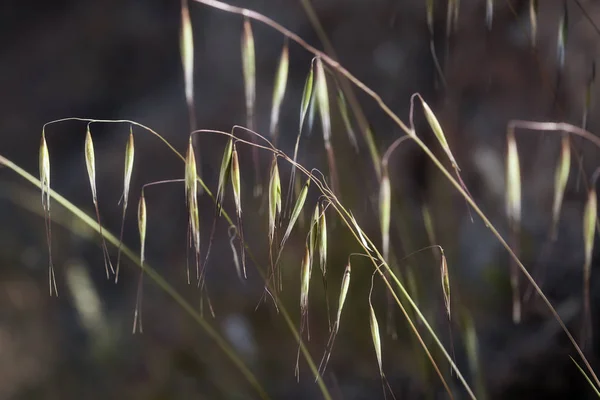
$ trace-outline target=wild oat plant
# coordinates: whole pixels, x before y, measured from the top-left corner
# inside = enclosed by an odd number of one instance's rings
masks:
[[[485,397],[485,389],[481,387],[476,332],[468,310],[451,302],[451,267],[439,243],[416,251],[431,250],[439,255],[439,287],[448,324],[459,324],[471,369],[470,380],[466,377],[424,311],[416,304],[414,276],[398,269],[399,254],[394,254],[391,244],[390,231],[395,211],[388,163],[395,150],[404,143],[412,141],[420,148],[466,202],[466,211],[483,221],[510,256],[509,276],[513,295],[512,316],[515,324],[522,320],[520,278],[525,278],[559,324],[572,345],[574,363],[597,395],[600,382],[581,348],[591,340],[590,280],[594,237],[598,227],[595,185],[600,168],[587,180],[588,194],[583,219],[582,241],[585,251],[583,291],[583,330],[577,341],[518,257],[521,218],[522,186],[517,134],[527,130],[553,132],[561,135],[560,156],[556,166],[552,215],[552,236],[555,240],[567,181],[572,178],[572,136],[578,136],[600,148],[600,139],[583,129],[566,123],[511,121],[507,129],[506,178],[506,215],[510,229],[508,241],[503,237],[474,201],[461,177],[461,170],[435,113],[421,95],[413,94],[408,125],[388,107],[378,95],[327,54],[316,49],[299,37],[264,15],[214,0],[195,0],[209,6],[243,18],[241,49],[246,111],[246,127],[235,126],[228,132],[196,128],[193,83],[194,60],[193,27],[186,0],[181,3],[181,54],[191,132],[184,156],[155,131],[134,121],[110,121],[70,118],[50,122],[43,127],[39,155],[40,175],[37,179],[1,155],[0,162],[41,190],[49,260],[48,271],[50,296],[58,296],[52,253],[52,203],[59,203],[100,235],[106,276],[118,282],[122,254],[136,263],[140,270],[132,327],[133,333],[143,333],[143,279],[146,275],[178,303],[201,327],[245,377],[261,399],[270,397],[262,384],[210,322],[204,311],[193,306],[148,265],[145,254],[148,220],[153,216],[146,204],[149,186],[183,183],[188,217],[188,248],[192,250],[195,273],[186,270],[187,283],[197,285],[210,313],[214,317],[206,271],[217,222],[224,219],[229,228],[232,257],[239,279],[246,280],[251,273],[261,276],[264,282],[264,291],[259,303],[271,303],[285,320],[297,340],[298,352],[293,373],[299,378],[302,363],[307,365],[325,399],[332,399],[331,386],[326,383],[328,361],[335,350],[334,342],[343,324],[347,297],[352,295],[352,273],[358,268],[372,268],[369,296],[361,300],[368,304],[369,321],[363,321],[371,333],[374,353],[373,366],[381,377],[381,397],[394,397],[394,391],[386,377],[385,343],[378,315],[400,312],[414,336],[414,346],[421,351],[449,397]],[[369,237],[350,209],[345,206],[332,140],[331,114],[340,115],[350,145],[357,151],[360,145],[351,122],[352,118],[357,121],[378,179],[379,193],[374,205],[380,228],[379,237]],[[51,159],[45,127],[70,120],[86,121],[84,154],[95,218],[89,216],[51,188]],[[125,142],[121,231],[118,237],[102,227],[96,182],[96,160],[93,139],[93,126],[108,123],[129,125],[129,135]],[[161,138],[167,151],[175,153],[182,161],[183,178],[147,183],[142,188],[137,209],[140,245],[139,255],[135,255],[123,242],[123,228],[128,211],[132,174],[135,167],[135,137],[148,134]],[[263,24],[279,32],[285,38],[275,75],[268,136],[255,132],[256,92],[255,42],[252,31],[253,24]],[[324,289],[329,336],[318,366],[304,343],[310,339],[309,318],[314,263],[318,264]],[[366,94],[405,133],[380,156],[371,132],[353,93],[356,89]],[[251,184],[253,196],[264,199],[268,235],[264,238],[269,257],[266,264],[257,259],[245,239],[243,221],[248,209],[244,205],[244,195]],[[283,290],[282,255],[293,232],[306,236],[303,254],[295,266],[299,273],[300,298],[297,311],[288,311],[280,297]],[[226,141],[215,190],[206,186],[199,165],[201,150],[194,145],[196,137],[210,134],[222,136]],[[319,117],[328,169],[323,171],[297,163],[301,137],[315,117]],[[301,100],[286,97],[290,45],[300,46],[314,57],[310,64]],[[299,122],[293,154],[288,155],[278,147],[280,112],[283,102],[299,101]],[[328,250],[332,230],[347,230],[361,250],[347,255],[347,265],[329,265]],[[423,141],[413,122],[416,104],[420,107],[443,155],[441,160]],[[330,269],[343,270],[337,304],[329,310]],[[200,221],[198,196],[209,196],[214,203],[214,221]],[[566,8],[560,23],[558,47],[562,66],[567,35]],[[459,14],[459,1],[448,1],[447,34],[451,33]],[[530,1],[530,37],[534,47],[537,33],[537,3]],[[377,310],[372,300],[375,290],[386,290],[388,310]],[[244,170],[239,160],[245,149],[251,149],[253,171]],[[494,1],[486,1],[485,21],[488,29],[492,28]],[[235,207],[233,216],[223,207],[229,184]],[[428,1],[426,19],[432,36],[433,2]],[[212,227],[209,238],[201,238],[201,223]],[[112,263],[107,244],[117,247],[116,265]],[[260,158],[271,158],[269,171],[261,170]],[[312,208],[312,215],[303,228],[299,223]],[[283,163],[289,165],[289,174],[281,175]],[[265,190],[261,187],[264,175],[269,180]],[[316,194],[317,201],[311,204],[309,192]],[[299,318],[299,328],[293,323],[295,313]],[[584,116],[590,105],[588,92]],[[374,285],[377,278],[384,286]]]

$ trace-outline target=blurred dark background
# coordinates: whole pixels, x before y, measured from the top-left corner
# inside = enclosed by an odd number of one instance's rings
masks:
[[[0,167],[0,399],[166,399],[177,398],[242,399],[258,397],[242,375],[198,325],[148,278],[144,290],[144,335],[131,335],[138,269],[124,257],[118,286],[105,278],[99,237],[54,203],[53,250],[60,297],[47,296],[47,252],[39,192],[8,169]],[[312,6],[343,65],[376,92],[406,122],[412,93],[420,92],[439,117],[471,193],[503,235],[508,233],[504,213],[504,160],[507,122],[512,119],[553,120],[581,125],[585,93],[598,50],[600,7],[596,1],[568,1],[568,40],[564,70],[558,69],[556,43],[562,1],[540,1],[536,49],[530,47],[529,1],[496,0],[493,27],[486,30],[484,0],[461,0],[457,29],[447,43],[445,33],[446,1],[435,1],[433,42],[447,83],[441,84],[431,52],[423,0],[312,0]],[[6,0],[0,3],[0,153],[36,176],[42,124],[65,117],[134,120],[153,128],[183,153],[189,130],[179,46],[180,2],[161,0],[19,2]],[[438,257],[426,251],[398,263],[405,276],[412,276],[419,290],[413,294],[480,398],[591,398],[591,390],[568,356],[576,353],[542,302],[533,295],[524,303],[522,324],[512,324],[507,254],[477,217],[472,223],[466,204],[414,144],[405,144],[395,152],[390,167],[395,207],[403,213],[393,215],[392,246],[397,260],[434,242],[443,246],[449,261],[454,312],[451,325],[446,320],[440,291]],[[549,243],[554,173],[560,138],[555,133],[525,132],[517,134],[523,172],[522,258],[575,336],[580,332],[583,249],[581,219],[586,194],[571,174],[556,242]],[[263,282],[250,261],[248,282],[240,282],[235,273],[226,224],[219,220],[208,266],[208,288],[217,318],[205,317],[233,347],[273,399],[310,399],[322,396],[303,359],[299,384],[293,375],[297,344],[285,321],[269,302],[256,310]],[[189,1],[195,44],[196,119],[199,127],[229,131],[234,124],[246,124],[240,50],[242,18]],[[348,300],[325,381],[335,399],[375,399],[384,397],[368,326],[368,292],[372,266],[356,258]],[[187,219],[183,185],[173,184],[147,189],[148,217],[147,261],[195,307],[200,308],[199,289],[185,284]],[[352,120],[361,147],[357,155],[350,146],[339,116],[334,113],[333,138],[341,180],[341,197],[373,240],[379,241],[376,205],[378,182],[357,124]],[[447,396],[397,310],[391,321],[399,336],[383,335],[384,370],[397,398],[432,399]],[[85,122],[65,122],[45,128],[51,157],[53,188],[92,215],[93,209],[83,154]],[[103,224],[113,233],[120,229],[123,160],[128,124],[91,124],[96,151],[98,192]],[[156,138],[135,127],[136,157],[129,212],[125,227],[125,244],[139,250],[135,208],[142,184],[152,181],[183,178],[183,163]],[[278,32],[253,22],[257,56],[257,131],[267,134],[274,76],[283,40]],[[290,155],[297,131],[300,98],[312,55],[291,43],[289,83],[282,111],[280,145]],[[261,199],[252,198],[252,153],[242,147],[245,235],[258,260],[267,266],[266,214]],[[322,44],[300,0],[230,1],[266,14],[320,49]],[[329,300],[335,312],[340,282],[348,254],[360,248],[330,212]],[[298,326],[299,269],[306,223],[291,238],[282,260],[285,270],[283,301]],[[320,361],[328,335],[323,289],[316,268],[311,289],[310,350],[314,361]],[[402,133],[373,102],[355,90],[381,153]],[[196,141],[205,181],[214,191],[226,138],[201,134]],[[317,116],[313,130],[301,147],[300,160],[305,166],[328,170]],[[203,244],[205,252],[215,209],[209,198],[200,196]],[[383,334],[387,331],[384,285],[376,281],[374,300]],[[589,176],[599,164],[598,150],[576,141]],[[432,351],[458,399],[467,396],[437,351]],[[438,147],[418,107],[415,116],[418,134],[438,152]],[[596,313],[600,282],[592,272],[592,313]],[[592,365],[597,365],[598,340],[585,348]],[[599,123],[593,101],[587,128],[595,133]],[[261,152],[261,167],[266,177],[271,156]],[[308,219],[318,195],[311,192],[305,211]],[[281,166],[285,189],[290,168]],[[229,189],[226,208],[234,212]],[[433,223],[428,233],[424,209]]]

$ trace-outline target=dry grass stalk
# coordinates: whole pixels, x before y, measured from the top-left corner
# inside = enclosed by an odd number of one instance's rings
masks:
[[[88,174],[96,216],[99,227],[99,233],[101,237],[104,262],[107,279],[110,279],[110,273],[115,273],[114,269],[110,260],[110,256],[108,250],[102,230],[97,195],[96,180],[95,157],[94,147],[90,129],[88,124],[86,133],[84,154],[85,156],[86,167]]]
[[[121,252],[122,248],[125,218],[128,205],[130,186],[133,169],[135,151],[134,146],[134,139],[131,126],[130,127],[130,134],[126,146],[125,153],[124,176],[124,187],[122,197],[123,206],[121,227],[120,230],[119,244],[115,277],[115,283],[119,282],[118,281],[120,266]]]
[[[280,58],[273,91],[273,97],[270,121],[270,132],[273,143],[276,144],[279,130],[279,121],[281,105],[285,95],[288,77],[289,63],[289,53],[287,39],[283,46]]]
[[[132,333],[135,334],[136,332],[143,333],[142,314],[143,284],[143,268],[145,260],[145,246],[147,226],[147,218],[146,203],[143,190],[139,199],[138,210],[138,227],[140,239],[140,263],[142,267],[138,281],[135,310],[134,311],[134,319]]]
[[[43,128],[39,154],[39,164],[41,188],[41,200],[44,213],[44,217],[49,260],[49,267],[48,271],[49,281],[49,291],[51,297],[53,293],[58,296],[55,274],[52,257],[51,244],[51,230],[50,193],[50,157],[45,135],[45,130]]]
[[[561,153],[559,162],[557,165],[555,173],[554,193],[552,213],[552,239],[556,240],[561,209],[565,191],[569,176],[571,163],[570,137],[568,133],[564,133],[561,142]]]

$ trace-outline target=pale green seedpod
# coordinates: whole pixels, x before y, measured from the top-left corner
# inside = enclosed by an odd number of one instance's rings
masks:
[[[364,246],[366,250],[371,251],[370,245],[369,244],[361,229],[352,213],[350,212],[351,221],[359,237],[360,243]]]
[[[193,243],[198,256],[200,253],[200,229],[199,212],[197,202],[197,200],[194,200],[190,207],[190,221],[193,239]],[[199,274],[197,270],[198,276]]]
[[[306,182],[301,191],[297,199],[295,204],[285,233],[280,247],[282,248],[289,237],[294,226],[299,216],[302,209],[307,196],[309,185],[310,187],[310,176]]]
[[[358,144],[355,133],[352,127],[350,120],[349,113],[345,97],[342,90],[338,87],[337,95],[337,100],[339,111],[351,144],[357,153],[359,151]]]
[[[322,124],[323,136],[325,143],[328,144],[331,138],[331,126],[330,115],[329,98],[325,74],[322,62],[320,58],[316,58],[316,93],[318,100],[319,111]]]
[[[147,220],[146,203],[145,198],[143,190],[139,200],[138,209],[138,227],[140,239],[140,261],[142,265],[145,260],[145,244],[146,236]]]
[[[328,248],[327,227],[325,210],[324,206],[320,213],[318,236],[317,243],[318,241],[318,248],[320,267],[324,278],[326,275],[327,249]]]
[[[300,304],[302,312],[306,312],[308,305],[308,296],[309,292],[310,280],[312,269],[312,255],[310,250],[308,246],[306,246],[305,253],[302,264],[301,271],[301,289]]]
[[[440,124],[434,113],[424,100],[420,98],[422,103],[426,118],[431,128],[451,163],[453,168],[458,171],[461,171],[457,164],[451,151]]]
[[[96,178],[95,159],[95,155],[93,142],[90,130],[88,125],[86,133],[85,144],[85,160],[93,198],[94,203],[98,202],[97,201]]]
[[[50,161],[48,148],[45,136],[45,130],[42,130],[42,136],[40,145],[39,158],[39,164],[40,174],[42,202],[43,209],[47,214],[50,210]]]
[[[187,0],[182,0],[181,17],[180,49],[182,60],[182,64],[184,72],[184,79],[186,100],[189,105],[193,104],[194,94],[194,47],[192,26],[187,3]]]
[[[585,206],[584,213],[583,229],[584,245],[585,263],[586,267],[585,274],[588,278],[591,272],[591,266],[595,233],[597,221],[597,196],[595,191],[592,187],[589,192],[588,199]],[[589,284],[589,277],[588,281]]]
[[[319,204],[317,203],[314,210],[310,225],[309,232],[309,245],[311,260],[313,259],[315,252],[315,246],[317,246],[317,242],[320,228]]]
[[[272,243],[274,236],[276,221],[281,211],[281,186],[277,162],[277,156],[274,155],[271,167],[269,186],[269,200],[268,198],[269,206],[269,241]]]
[[[238,154],[235,145],[233,147],[232,155],[231,172],[232,186],[236,211],[238,218],[241,218],[242,213],[241,204],[241,188],[240,169],[239,165]]]
[[[271,137],[275,139],[278,133],[279,120],[281,105],[285,95],[288,77],[289,63],[289,54],[288,45],[286,40],[282,49],[275,81],[273,93],[273,99],[270,122],[270,129]]]
[[[308,75],[305,81],[301,102],[300,120],[299,125],[300,123],[299,132],[301,133],[308,108],[311,101],[313,88],[314,72],[313,64],[312,63]]]
[[[131,126],[130,127],[130,134],[126,145],[125,154],[124,175],[123,204],[121,231],[120,235],[115,278],[115,283],[117,283],[120,269],[120,263],[123,234],[126,212],[128,205],[129,196],[131,179],[133,170],[135,149],[134,151],[134,139]]]
[[[391,216],[391,187],[387,169],[385,166],[382,170],[382,175],[379,193],[379,208],[380,224],[382,239],[382,246],[383,256],[385,260],[389,260],[389,236]]]
[[[529,13],[531,33],[531,47],[535,47],[537,36],[538,25],[537,24],[537,12],[538,4],[537,0],[530,0],[529,5]]]
[[[198,176],[194,150],[192,141],[192,137],[190,135],[189,142],[185,162],[185,181],[186,199],[189,206],[196,201],[197,191],[197,180]]]
[[[225,191],[225,183],[228,177],[233,148],[233,138],[230,138],[225,148],[223,155],[219,173],[219,178],[217,192],[216,196],[217,200],[217,205],[220,212],[221,209]]]
[[[444,253],[442,251],[441,262],[441,275],[442,289],[446,311],[448,315],[449,321],[451,318],[451,313],[450,290],[450,286],[449,273],[448,269],[447,260]]]
[[[564,133],[562,137],[561,144],[561,152],[560,159],[555,172],[554,194],[552,220],[552,236],[555,240],[557,233],[557,229],[563,200],[565,191],[569,176],[571,163],[570,139],[568,134]]]
[[[245,89],[246,107],[247,125],[249,129],[254,130],[254,107],[256,95],[255,58],[255,53],[254,40],[250,22],[248,19],[245,19],[243,24],[242,45],[242,60],[244,83]]]
[[[507,160],[506,183],[507,192],[506,203],[506,212],[510,222],[516,227],[519,226],[521,218],[521,176],[519,159],[514,131],[510,130],[507,136]]]
[[[371,292],[369,295],[370,323],[370,327],[374,346],[378,364],[380,374],[383,378],[382,360],[381,339],[380,340],[379,326],[377,318],[374,309],[372,305],[371,296]],[[372,292],[372,286],[371,289]]]
[[[494,8],[494,0],[486,0],[486,25],[488,30],[492,29],[493,18]]]
[[[342,280],[341,288],[339,298],[338,306],[338,310],[335,323],[333,332],[337,332],[339,325],[344,304],[346,300],[350,282],[351,270],[351,265],[349,261],[346,267]]]

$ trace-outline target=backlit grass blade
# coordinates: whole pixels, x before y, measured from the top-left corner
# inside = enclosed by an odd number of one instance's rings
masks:
[[[85,156],[86,167],[88,174],[92,195],[93,202],[95,209],[98,224],[101,226],[100,216],[97,196],[96,179],[95,154],[93,142],[89,126],[88,124],[86,133],[84,154]],[[101,241],[101,245],[103,253],[104,262],[107,279],[110,279],[110,273],[115,273],[114,269],[110,260],[110,256],[108,250],[104,237],[100,231]]]
[[[354,130],[350,121],[349,112],[345,97],[340,87],[338,87],[337,94],[337,102],[339,111],[351,144],[355,151],[357,152],[359,151],[358,144]]]
[[[115,283],[117,283],[119,274],[120,266],[121,253],[123,238],[125,218],[128,205],[129,195],[134,162],[135,149],[134,148],[134,139],[131,126],[130,127],[130,134],[127,143],[126,142],[124,172],[124,183],[122,199],[123,203],[122,219],[120,233],[118,252],[115,276]]]
[[[571,163],[570,136],[565,132],[562,137],[560,159],[555,172],[554,193],[552,219],[552,237],[554,241],[557,236],[559,218],[565,191],[569,176]]]
[[[45,134],[45,130],[43,128],[39,154],[39,164],[41,188],[41,200],[44,213],[45,226],[49,260],[49,267],[48,271],[49,281],[49,291],[51,297],[53,293],[58,296],[56,281],[52,257],[51,244],[51,223],[50,200],[50,157]]]
[[[279,121],[281,105],[285,95],[288,78],[289,62],[289,53],[287,39],[283,46],[275,79],[275,82],[273,92],[273,97],[270,122],[270,132],[273,143],[276,144],[279,130]]]
[[[518,247],[521,217],[521,176],[519,159],[514,131],[510,129],[507,135],[506,184],[506,212],[508,219],[512,242],[513,251],[518,254]],[[521,316],[521,304],[519,284],[519,273],[515,262],[511,260],[510,271],[511,283],[513,299],[513,321],[516,323],[520,322]]]
[[[380,226],[382,238],[382,254],[385,260],[389,262],[389,235],[391,216],[391,187],[387,169],[385,166],[382,170],[382,175],[379,193],[379,212]]]

